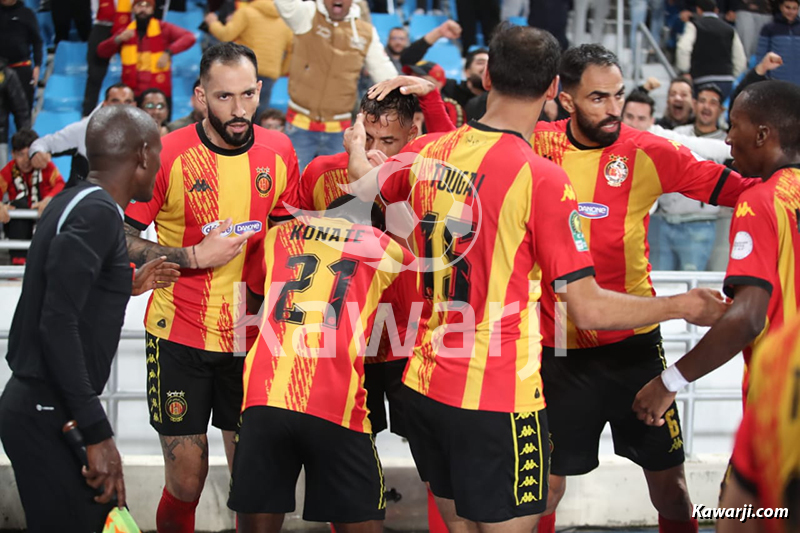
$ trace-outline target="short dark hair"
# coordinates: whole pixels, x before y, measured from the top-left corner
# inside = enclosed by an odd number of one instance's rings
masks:
[[[379,120],[381,116],[394,112],[396,113],[401,126],[409,126],[413,123],[413,119],[417,103],[417,98],[412,95],[405,95],[401,93],[399,89],[394,89],[385,96],[383,100],[371,99],[366,93],[362,100],[360,106],[361,112],[368,116],[375,117],[375,121]]]
[[[201,58],[199,78],[203,81],[207,81],[209,71],[212,65],[217,62],[227,65],[235,64],[245,58],[251,62],[257,74],[258,68],[256,55],[250,48],[233,42],[223,42],[214,45],[206,49]]]
[[[692,92],[693,97],[694,95],[694,88],[691,80],[686,77],[681,75],[672,79],[671,80],[668,87],[668,92],[674,84],[679,83],[683,83],[687,85]]]
[[[627,97],[625,101],[625,105],[623,107],[623,112],[628,103],[640,103],[647,104],[650,108],[650,116],[654,116],[655,106],[655,102],[653,98],[648,95],[644,90],[634,89]]]
[[[800,153],[800,130],[797,126],[800,122],[800,86],[786,81],[769,80],[760,82],[747,86],[736,99],[738,109],[747,115],[751,123],[768,125],[777,131],[781,149],[785,154],[793,156]]]
[[[280,120],[284,126],[286,122],[286,117],[284,113],[277,109],[269,108],[259,113],[256,123],[261,124],[262,121],[270,118]]]
[[[33,129],[26,128],[17,131],[12,137],[11,140],[12,150],[17,151],[25,149],[31,146],[34,141],[40,137]]]
[[[558,41],[547,31],[526,26],[518,26],[508,23],[504,23],[496,29],[490,45],[488,71],[493,89],[504,95],[523,98],[538,98],[544,95],[558,73],[558,67],[561,51]]]
[[[489,54],[489,50],[485,48],[478,48],[469,52],[466,56],[466,61],[464,69],[467,70],[471,67],[477,55],[482,54]]]
[[[376,202],[366,202],[352,195],[345,194],[327,204],[326,211],[331,211],[330,214],[339,218],[343,218],[357,224],[370,225],[385,232],[385,217],[379,206]]]
[[[104,96],[104,100],[108,100],[109,96],[111,90],[118,89],[130,89],[130,87],[126,85],[126,84],[122,82],[118,82],[108,87],[105,92]]]
[[[716,0],[696,0],[696,7],[700,9],[701,11],[706,12],[714,12],[718,6]]]
[[[395,26],[390,29],[389,34],[394,31],[402,31],[406,33],[408,36],[408,31],[405,27],[401,26]]]
[[[161,89],[152,87],[145,90],[136,98],[137,107],[141,108],[146,97],[152,94],[159,94],[164,97],[166,103],[169,108],[169,100],[165,93]]]
[[[585,44],[568,49],[562,56],[559,72],[562,88],[566,91],[574,90],[580,83],[583,74],[590,65],[601,67],[610,67],[614,66],[621,70],[618,59],[614,53],[602,46],[597,44]]]
[[[787,2],[789,2],[800,3],[800,0],[778,0],[777,5],[778,7]]]

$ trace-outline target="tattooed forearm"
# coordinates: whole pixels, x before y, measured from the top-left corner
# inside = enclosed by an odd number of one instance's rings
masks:
[[[160,436],[160,440],[164,456],[166,460],[172,461],[176,461],[175,449],[179,446],[186,448],[192,448],[196,446],[200,451],[202,460],[208,458],[208,443],[206,435],[195,434],[197,435],[175,436]],[[187,451],[186,453],[197,453]]]
[[[182,268],[193,268],[190,255],[187,248],[177,248],[161,246],[157,243],[138,237],[141,231],[126,223],[125,230],[127,245],[130,260],[138,267],[149,261],[162,256],[167,256],[167,261],[176,263]]]

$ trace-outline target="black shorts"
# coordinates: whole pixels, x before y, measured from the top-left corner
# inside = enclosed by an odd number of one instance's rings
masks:
[[[238,513],[252,514],[257,513],[282,514],[294,511],[296,484],[301,468],[305,469],[305,498],[303,519],[309,521],[344,523],[354,523],[384,519],[385,513],[384,483],[382,469],[372,435],[351,430],[318,417],[285,409],[263,406],[253,406],[244,411],[234,459],[228,507]]]
[[[212,425],[223,430],[237,430],[243,398],[243,357],[234,357],[232,353],[207,351],[175,343],[146,333],[147,393],[151,424],[160,435],[169,436],[207,434],[209,419],[213,409]]]
[[[431,490],[435,496],[454,500],[457,513],[462,518],[476,522],[497,523],[519,517],[540,514],[545,510],[547,501],[550,446],[548,439],[548,426],[546,410],[530,413],[505,413],[462,409],[441,403],[405,387],[408,438],[414,460],[422,480],[430,483]]]
[[[401,381],[407,363],[407,359],[387,362],[364,364],[364,386],[367,392],[367,406],[373,434],[376,434],[388,428],[386,408],[384,398],[388,400],[391,425],[391,432],[403,437],[407,436],[404,420],[404,408],[402,398],[404,386]]]
[[[660,471],[684,464],[684,451],[678,411],[674,402],[665,414],[666,424],[661,427],[652,427],[639,420],[632,409],[635,396],[644,385],[663,371],[665,362],[659,329],[649,333],[635,336],[615,344],[594,348],[569,350],[566,357],[555,357],[553,348],[544,347],[542,357],[542,376],[553,445],[551,473],[561,476],[586,474],[599,465],[598,452],[600,436],[607,422],[611,425],[615,453],[630,460],[647,470]]]

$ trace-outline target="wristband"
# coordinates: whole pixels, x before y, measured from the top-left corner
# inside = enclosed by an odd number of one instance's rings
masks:
[[[195,249],[195,245],[193,245],[192,248],[193,257],[195,262],[195,267],[196,269],[200,269],[199,263],[197,259]]]
[[[675,393],[686,387],[689,383],[684,377],[674,363],[661,373],[661,378],[662,382],[668,391]]]

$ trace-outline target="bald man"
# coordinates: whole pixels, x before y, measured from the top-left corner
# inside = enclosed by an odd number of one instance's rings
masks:
[[[161,149],[160,135],[154,122],[144,111],[128,106],[108,106],[95,113],[87,127],[87,153],[91,169],[86,181],[57,195],[45,210],[31,244],[20,297],[11,327],[7,359],[13,373],[0,398],[0,438],[13,466],[29,532],[50,531],[67,526],[70,531],[101,531],[108,511],[115,505],[125,505],[125,491],[120,456],[112,436],[113,432],[99,397],[105,387],[118,343],[128,298],[151,288],[168,286],[177,276],[176,267],[160,258],[142,267],[135,276],[128,258],[123,225],[123,210],[132,200],[147,201],[151,198]],[[62,426],[75,420],[85,446],[82,453],[62,436]]]

